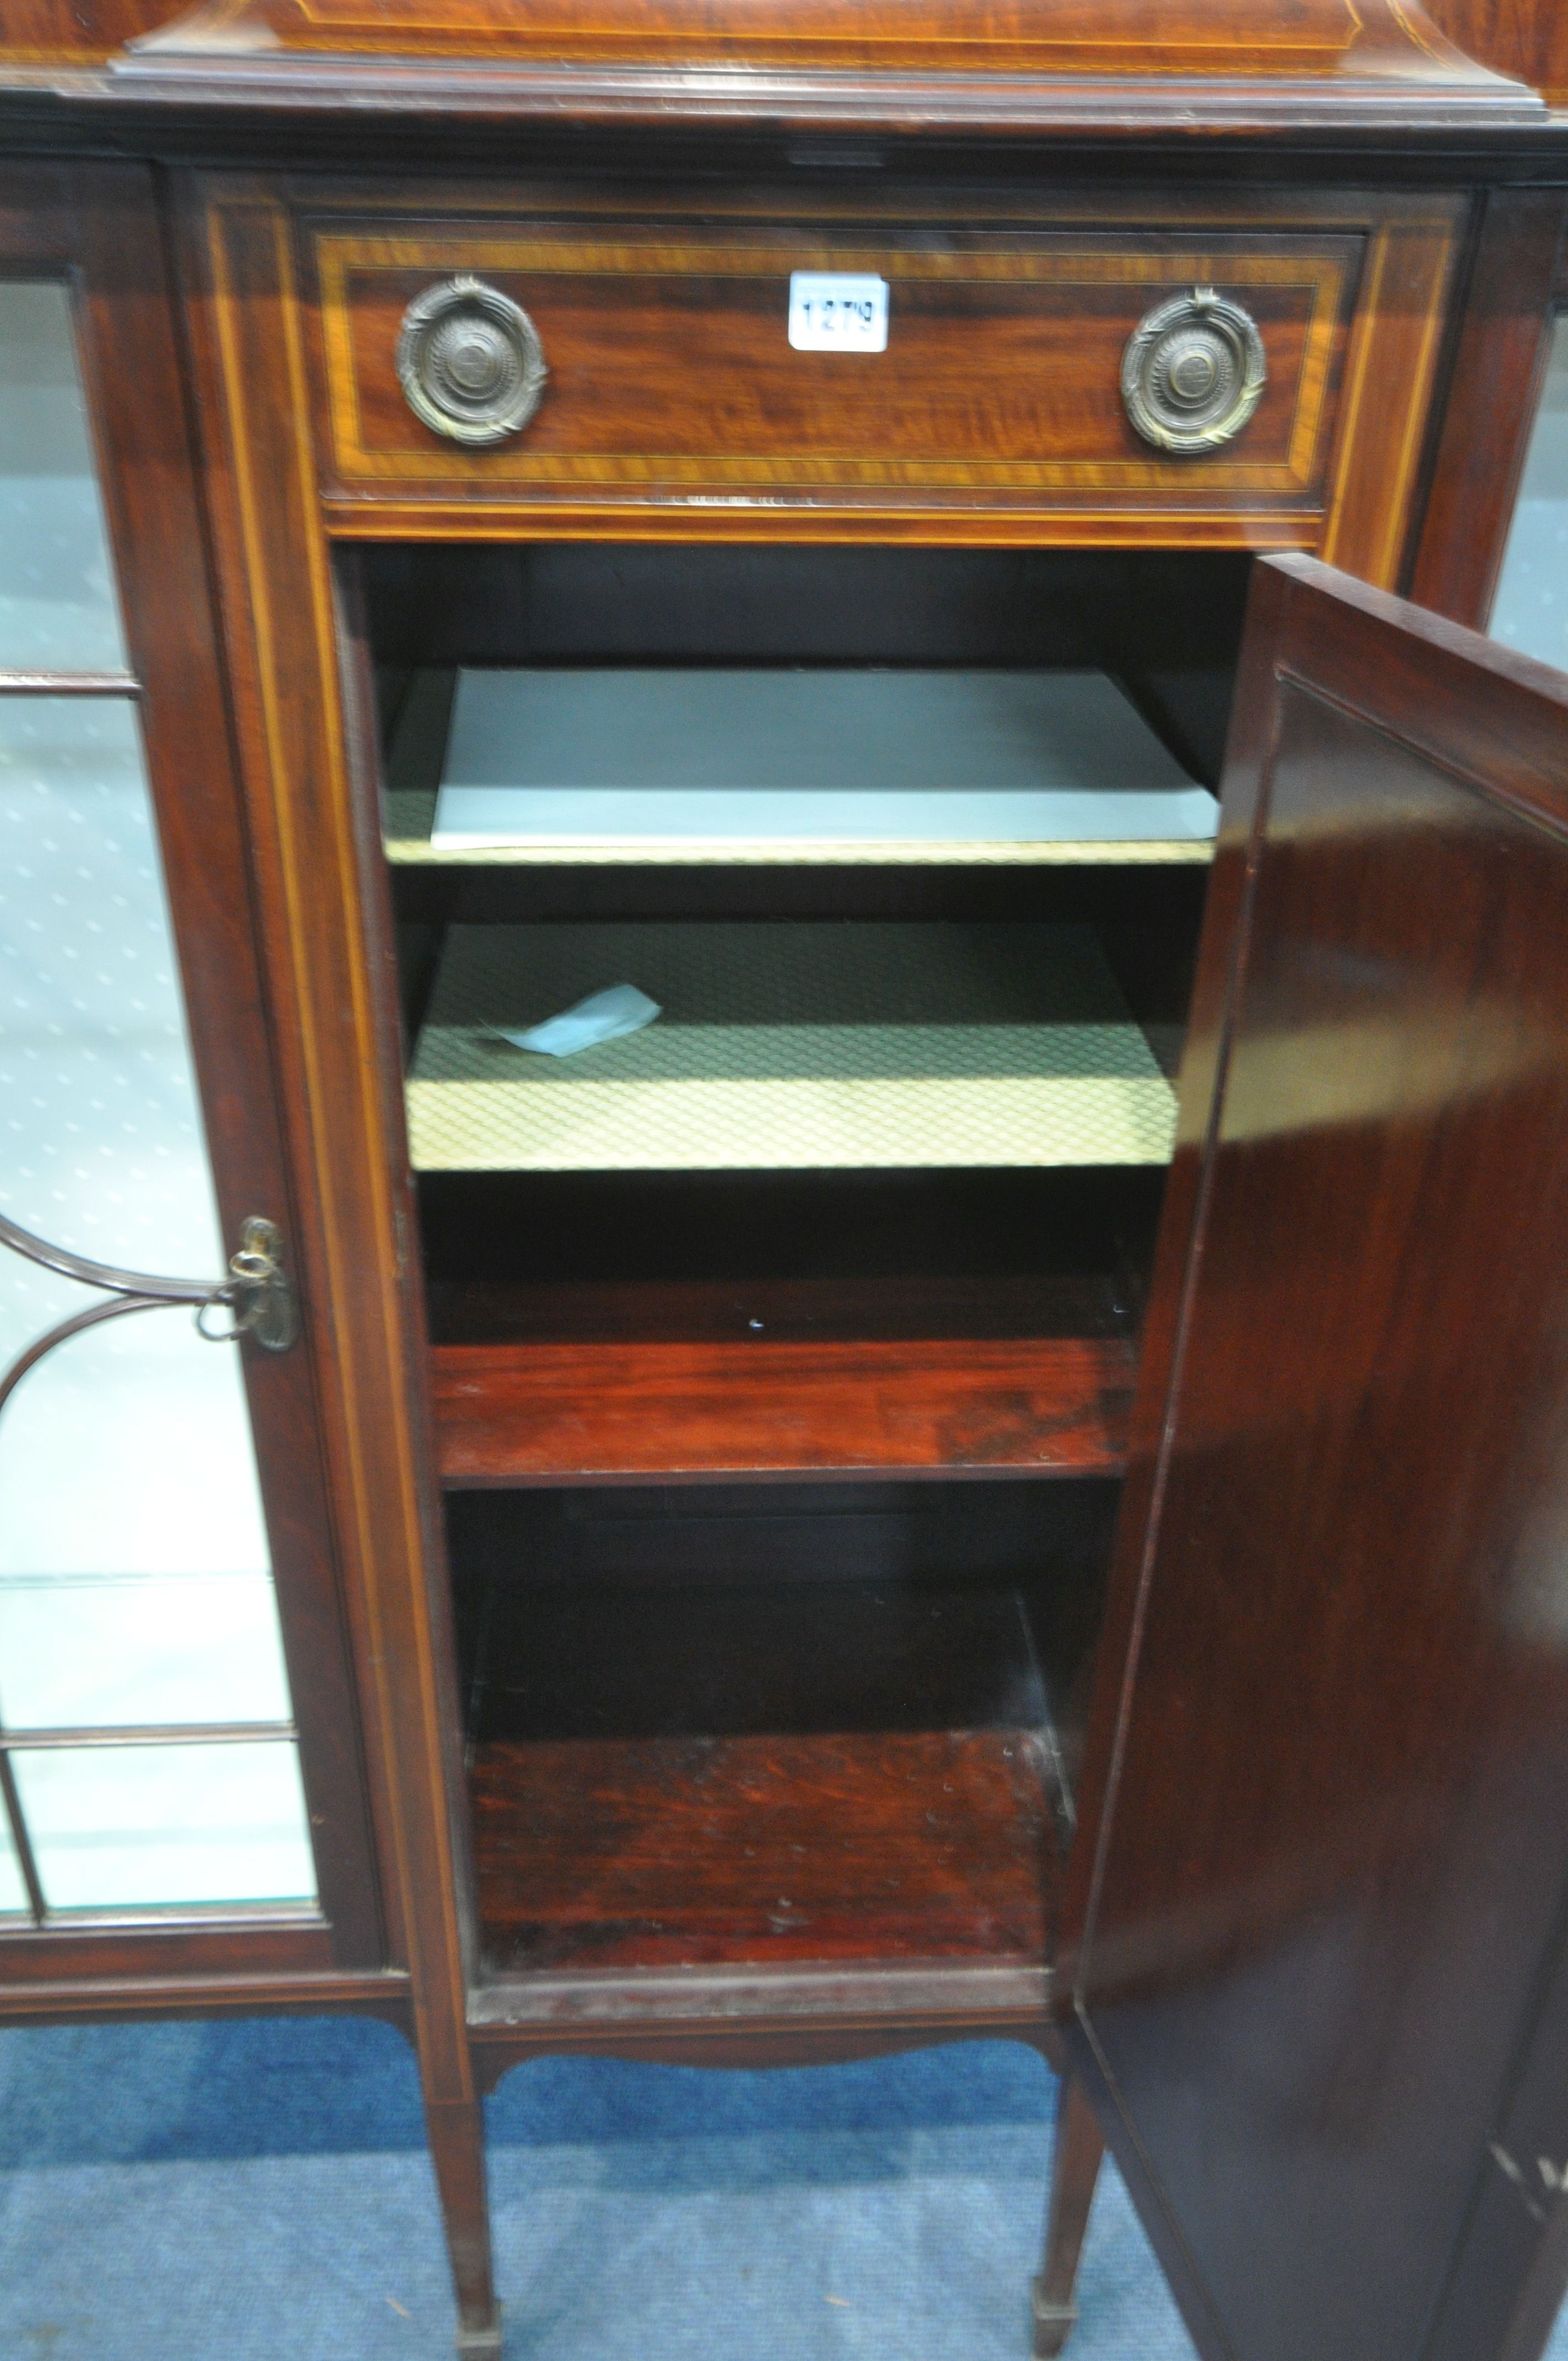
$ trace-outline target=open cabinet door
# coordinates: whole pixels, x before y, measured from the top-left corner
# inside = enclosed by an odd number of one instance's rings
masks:
[[[1091,1721],[1068,1921],[1074,2052],[1202,2353],[1245,2361],[1519,2361],[1541,2340],[1561,2280],[1560,2185],[1568,2158],[1568,2059],[1551,1994],[1568,1883],[1568,679],[1305,559],[1258,566],[1244,656],[1135,1446]]]

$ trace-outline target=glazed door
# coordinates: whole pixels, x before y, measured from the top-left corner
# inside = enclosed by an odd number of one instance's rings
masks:
[[[0,181],[0,1997],[41,1980],[313,1969],[378,1959],[370,1864],[302,1318],[291,1265],[289,1192],[253,940],[252,891],[234,793],[159,237],[146,174],[128,168],[74,173],[45,165]]]
[[[1560,2289],[1568,2086],[1562,1997],[1550,1999],[1568,1893],[1568,679],[1302,558],[1258,567],[1243,664],[1135,1448],[1102,1654],[1071,1901],[1073,2044],[1201,2351],[1213,2361],[1521,2361],[1541,2345]]]

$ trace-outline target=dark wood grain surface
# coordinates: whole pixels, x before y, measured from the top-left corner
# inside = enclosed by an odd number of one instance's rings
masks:
[[[1470,56],[1501,74],[1512,76],[1540,90],[1553,107],[1568,106],[1568,18],[1558,0],[1426,0],[1427,14],[1439,27]]]
[[[945,225],[942,235],[822,224],[776,229],[741,223],[718,234],[696,221],[638,227],[436,221],[322,226],[310,240],[319,286],[330,421],[330,478],[345,490],[459,488],[469,500],[529,487],[559,499],[641,488],[982,489],[999,499],[1049,490],[1071,504],[1191,507],[1204,502],[1299,510],[1321,506],[1360,241],[1352,237],[1196,235],[1185,252],[1165,233],[1056,239]],[[393,367],[400,324],[409,302],[444,276],[471,269],[524,307],[543,339],[551,376],[536,417],[506,445],[476,453],[447,444],[411,414]],[[1232,445],[1195,459],[1164,456],[1134,433],[1121,398],[1122,353],[1143,315],[1196,283],[1212,284],[1257,320],[1269,377],[1258,412]],[[870,270],[890,281],[888,349],[875,356],[795,352],[787,342],[788,279],[795,269]]]
[[[860,1516],[821,1512],[829,1491],[801,1495],[808,1513],[779,1516],[788,1494],[722,1488],[689,1495],[693,1515],[648,1518],[657,1496],[597,1499],[454,1518],[454,1559],[466,1576],[472,1640],[467,1712],[485,1960],[491,1975],[856,1960],[873,1977],[910,1960],[1026,1960],[1043,1971],[1062,1794],[1052,1706],[1067,1659],[1055,1578],[1091,1538],[1049,1513],[1055,1487],[1036,1486],[1022,1517],[993,1489],[979,1545],[961,1515],[868,1514],[884,1486],[842,1496]]]
[[[1214,920],[1205,942],[1147,1368],[1084,1785],[1087,1844],[1074,1860],[1068,1943],[1077,1943],[1078,2053],[1118,2095],[1108,2118],[1202,2351],[1248,2361],[1386,2360],[1418,2353],[1491,2162],[1486,2144],[1558,1937],[1568,1861],[1568,1660],[1562,1642],[1562,1536],[1568,1515],[1568,682],[1300,560],[1261,567],[1229,765]]]
[[[1069,2074],[1058,2093],[1044,2257],[1033,2294],[1035,2361],[1046,2361],[1061,2351],[1078,2319],[1076,2292],[1079,2267],[1103,2156],[1103,2137],[1081,2078]]]
[[[297,1249],[307,1306],[323,1307],[310,1341],[325,1433],[343,1623],[352,1635],[358,1689],[347,1721],[362,1746],[377,1820],[377,1881],[386,1904],[391,1955],[409,1969],[411,2012],[463,2329],[472,2354],[499,2353],[479,2121],[464,2019],[469,1968],[466,1836],[457,1782],[450,1606],[443,1586],[427,1433],[421,1315],[409,1298],[407,1168],[402,1141],[389,929],[365,752],[370,741],[350,615],[339,604],[310,466],[302,335],[285,215],[270,192],[247,181],[213,210],[184,189],[181,254],[234,724],[292,1170],[299,1176]]]
[[[492,188],[461,213],[449,188],[422,183],[419,208],[300,191],[300,268],[309,287],[323,493],[335,533],[405,542],[507,535],[755,540],[763,515],[767,540],[859,538],[1060,546],[1309,547],[1391,587],[1403,561],[1468,207],[1458,191],[1208,192],[1150,210],[1133,192],[1045,191],[1029,209],[994,187],[945,202],[927,185],[886,189],[869,220],[825,192],[756,184],[646,212],[647,200],[606,189],[582,195],[565,222],[548,190]],[[552,375],[537,416],[515,439],[488,451],[458,450],[411,419],[393,360],[402,307],[425,284],[468,269],[488,276],[537,318]],[[1211,281],[1257,313],[1271,372],[1257,415],[1220,451],[1171,458],[1140,443],[1122,410],[1121,355],[1136,323],[1165,296]],[[890,280],[890,344],[878,357],[795,353],[785,336],[785,281],[795,267],[872,269]]]
[[[661,1175],[652,1191],[508,1193],[503,1176],[477,1176],[478,1187],[424,1191],[424,1239],[432,1281],[433,1365],[443,1482],[460,1487],[836,1476],[1080,1476],[1120,1470],[1133,1381],[1141,1273],[1160,1179],[1095,1173],[1042,1189],[964,1175],[938,1188],[733,1190]]]
[[[258,157],[313,153],[339,179],[326,198],[237,174],[183,189],[189,372],[169,335],[146,189],[123,211],[107,176],[74,225],[58,172],[28,165],[0,190],[7,261],[78,269],[110,503],[164,788],[194,1017],[227,1213],[277,1073],[313,1400],[259,1411],[292,1657],[318,1792],[365,1736],[375,1868],[321,1836],[348,1882],[335,1929],[118,1931],[91,1968],[46,1935],[10,1992],[34,2009],[320,2004],[391,2010],[415,2029],[470,2340],[496,2342],[471,2034],[459,1726],[399,1111],[389,914],[377,877],[361,627],[334,601],[327,535],[1312,544],[1384,584],[1447,567],[1466,613],[1519,437],[1541,202],[1473,236],[1472,186],[1495,171],[1562,176],[1518,96],[1467,75],[1409,9],[1216,0],[981,13],[770,0],[740,76],[689,15],[443,13],[422,64],[289,55],[296,0],[205,13],[185,60],[173,49],[61,98],[45,85],[138,25],[140,0],[20,0],[0,32],[16,137]],[[1234,836],[1215,882],[1091,1787],[1124,1741],[1078,2056],[1120,2079],[1123,2163],[1209,2355],[1403,2361],[1473,2198],[1437,2353],[1525,2361],[1558,2266],[1501,2164],[1483,2152],[1568,2157],[1560,2045],[1526,2036],[1524,1993],[1544,1981],[1567,1841],[1556,1423],[1563,1303],[1558,848],[1519,812],[1549,806],[1564,767],[1562,712],[1453,642],[1412,656],[1366,602],[1310,642],[1367,724],[1299,691],[1281,775],[1332,770],[1332,796],[1277,799],[1255,880]],[[396,310],[396,258],[372,258],[363,315],[380,324],[331,383],[371,390],[335,443],[302,220],[350,234],[515,226],[521,117],[579,174],[598,125],[598,216],[642,235],[634,143],[702,182],[688,216],[727,237],[814,213],[886,251],[884,136],[930,143],[934,172],[981,179],[960,138],[1052,137],[995,157],[1036,234],[1215,261],[1354,246],[1357,313],[1330,351],[1334,440],[1261,511],[1247,484],[1179,505],[1176,478],[1113,445],[1104,369],[1122,318],[1102,291],[1083,375],[990,284],[927,310],[926,379],[881,420],[859,396],[835,426],[755,368],[756,304],[650,304],[636,353],[663,434],[641,444],[596,286],[650,274],[562,273],[552,356],[593,366],[597,445],[581,409],[542,413],[554,463],[601,471],[547,498],[396,443],[382,330]],[[738,2003],[694,1986],[669,2004],[729,2063],[1029,2027],[1054,1945],[1050,1815],[998,1729],[496,1740],[495,1810],[482,1825],[495,1958],[686,1957],[719,1923],[740,1971],[785,1956],[802,1979]],[[1434,15],[1549,87],[1557,36],[1522,0],[1434,0]],[[1148,500],[1098,486],[1023,506],[986,468],[1149,466]],[[461,166],[442,204],[405,181],[356,202],[345,166]],[[647,476],[678,430],[703,468],[732,435],[736,486]],[[381,1912],[411,1974],[333,1967]],[[1275,691],[1260,672],[1242,701],[1242,772],[1263,763]],[[1005,347],[1008,401],[948,357],[970,328]],[[1075,139],[1099,143],[1077,211],[1040,195]],[[557,1986],[556,2046],[614,2044]],[[505,1981],[479,1989],[475,2037],[507,2049]],[[1225,1018],[1232,928],[1267,920]],[[221,571],[225,642],[203,621],[203,529]],[[394,0],[366,37],[407,50],[417,0]],[[1393,776],[1388,730],[1418,749],[1373,819],[1364,784]],[[200,412],[207,465],[203,517],[180,454]],[[933,253],[961,207],[928,189],[920,238]],[[1210,1079],[1239,1126],[1202,1159]],[[948,492],[893,480],[914,464],[969,471]],[[1474,322],[1454,334],[1455,269],[1473,252]],[[1208,1257],[1190,1304],[1179,1274],[1198,1216]],[[1117,1738],[1117,1690],[1143,1634],[1132,1720]],[[811,467],[888,471],[866,487],[805,480]]]
[[[848,0],[769,0],[765,6],[692,10],[670,0],[638,6],[630,0],[558,0],[545,12],[508,0],[435,5],[429,0],[381,0],[372,16],[348,0],[207,0],[170,30],[170,52],[281,50],[340,60],[344,57],[674,60],[795,66],[971,68],[1078,75],[1284,76],[1299,81],[1397,73],[1464,84],[1475,69],[1439,38],[1419,6],[1381,0],[1297,0],[1287,13],[1255,0],[954,0],[939,8],[924,0],[883,0],[871,7]]]
[[[181,0],[8,0],[0,19],[0,73],[8,66],[89,64],[105,60],[125,44],[184,13]]]
[[[1492,192],[1479,221],[1458,346],[1444,404],[1432,479],[1407,592],[1416,602],[1476,630],[1486,628],[1551,353],[1554,297],[1568,214],[1568,195],[1561,189]]]
[[[434,1365],[441,1477],[447,1486],[789,1473],[1116,1473],[1135,1363],[1132,1343],[1110,1337],[1000,1341],[950,1338],[939,1340],[449,1345],[435,1348]]]
[[[957,1730],[481,1744],[471,1769],[485,1965],[491,1975],[571,1963],[586,1968],[842,1960],[1045,1959],[1057,1867],[1044,1765],[1036,1740],[1025,1731]]]

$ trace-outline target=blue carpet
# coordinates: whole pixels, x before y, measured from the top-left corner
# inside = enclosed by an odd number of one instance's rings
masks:
[[[647,2361],[1026,2361],[1028,2279],[1037,2262],[1053,2099],[1051,2077],[1030,2051],[988,2042],[858,2065],[755,2074],[551,2059],[514,2070],[489,2106],[498,2273],[508,2312],[508,2361],[606,2361],[629,2347]],[[448,2361],[452,2313],[411,2051],[389,2027],[347,2019],[55,2028],[0,2032],[0,2361]],[[1191,2350],[1114,2173],[1107,2169],[1090,2231],[1073,2361],[1192,2361]]]

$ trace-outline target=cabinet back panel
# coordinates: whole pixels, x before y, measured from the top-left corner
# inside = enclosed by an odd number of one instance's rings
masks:
[[[791,663],[1107,665],[1169,667],[1234,662],[1251,562],[1245,555],[1196,551],[983,551],[753,544],[657,546],[618,543],[458,544],[368,545],[351,554],[363,585],[370,642],[382,661],[401,666],[519,664]]]

